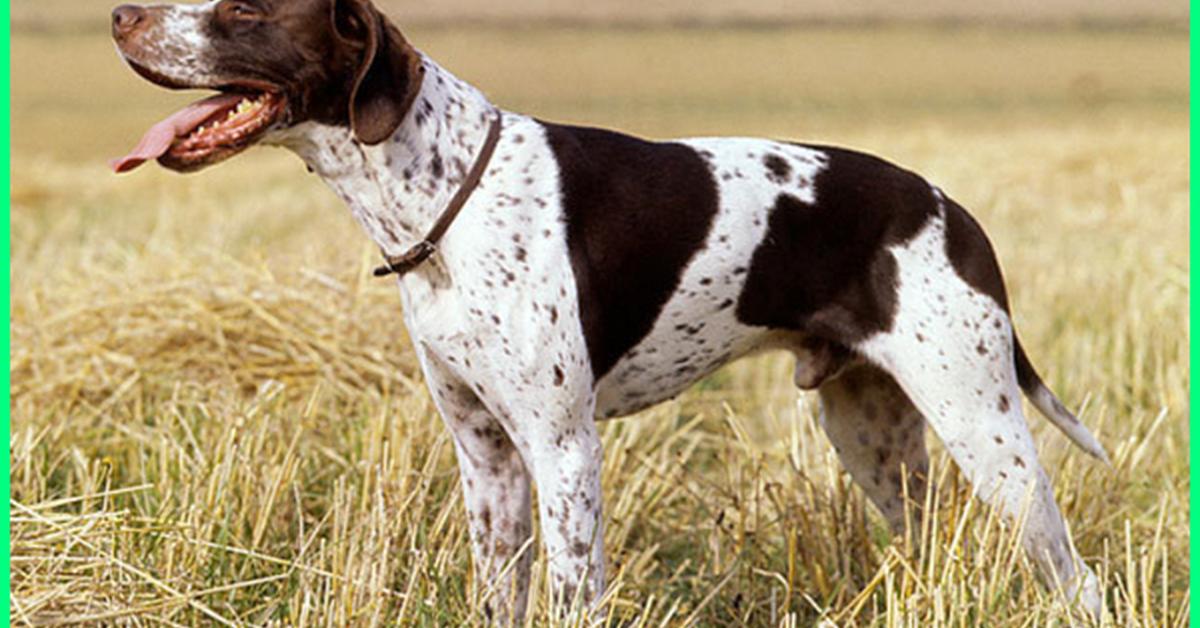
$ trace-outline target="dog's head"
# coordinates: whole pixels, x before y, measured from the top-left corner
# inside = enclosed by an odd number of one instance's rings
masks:
[[[135,71],[153,83],[172,89],[212,89],[220,93],[187,107],[152,127],[131,154],[112,163],[117,172],[129,171],[149,159],[157,159],[165,167],[179,171],[196,170],[231,157],[276,131],[308,121],[349,127],[361,142],[375,145],[390,136],[404,118],[420,87],[423,70],[420,56],[370,0],[215,0],[199,5],[122,5],[113,11],[112,33],[122,56]]]

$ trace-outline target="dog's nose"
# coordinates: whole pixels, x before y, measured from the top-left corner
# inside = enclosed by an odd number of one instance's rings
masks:
[[[143,7],[134,5],[125,4],[115,8],[112,13],[112,30],[114,38],[122,39],[128,36],[135,31],[145,20],[146,11]]]

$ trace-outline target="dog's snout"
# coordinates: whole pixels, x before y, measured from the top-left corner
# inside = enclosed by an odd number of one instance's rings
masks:
[[[139,28],[143,27],[146,21],[146,10],[140,6],[125,4],[115,8],[112,13],[112,28],[113,36],[118,39],[123,39],[136,32]]]

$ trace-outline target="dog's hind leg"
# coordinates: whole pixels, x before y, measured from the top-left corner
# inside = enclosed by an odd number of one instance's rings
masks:
[[[1014,342],[1010,319],[1002,306],[960,278],[946,258],[945,233],[941,219],[933,220],[910,242],[890,249],[896,260],[896,314],[888,331],[875,334],[854,345],[857,353],[890,373],[932,427],[973,486],[976,494],[1000,508],[1010,521],[1026,518],[1021,541],[1044,578],[1096,618],[1101,608],[1097,578],[1076,553],[1053,495],[1051,484],[1042,467],[1022,410],[1014,359]]]
[[[820,386],[821,423],[844,467],[887,521],[894,534],[908,533],[911,539],[920,528],[920,518],[927,482],[928,458],[924,440],[925,421],[889,374],[872,365],[858,364]]]

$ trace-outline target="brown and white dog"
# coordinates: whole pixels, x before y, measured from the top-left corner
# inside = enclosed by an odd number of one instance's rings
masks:
[[[1001,273],[987,237],[963,208],[923,178],[874,157],[843,149],[742,138],[703,138],[654,143],[607,130],[558,125],[502,110],[414,48],[368,0],[216,0],[196,5],[121,6],[113,12],[113,33],[122,56],[138,73],[161,86],[219,91],[154,126],[130,155],[113,163],[122,172],[152,158],[175,171],[191,171],[221,161],[258,142],[288,147],[335,190],[385,255],[396,256],[418,241],[457,195],[466,201],[431,257],[398,279],[407,325],[433,398],[455,441],[478,574],[496,590],[487,612],[501,622],[524,615],[531,553],[519,551],[531,534],[530,483],[537,485],[542,536],[556,597],[592,605],[605,589],[600,474],[602,450],[595,419],[630,414],[669,398],[729,361],[766,349],[795,354],[797,386],[819,391],[824,428],[848,471],[896,530],[904,529],[904,491],[920,505],[928,466],[923,433],[928,422],[980,495],[1013,519],[1025,511],[1024,546],[1052,587],[1095,616],[1102,606],[1098,581],[1073,548],[1022,412],[1020,393],[1089,454],[1106,459],[1101,445],[1042,383],[1014,334]]]

